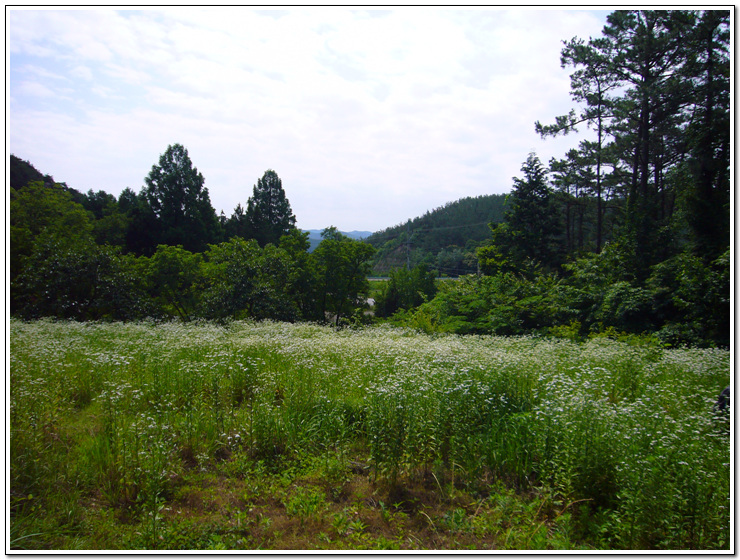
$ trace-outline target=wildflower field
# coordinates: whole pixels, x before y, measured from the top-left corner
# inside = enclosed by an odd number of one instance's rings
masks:
[[[676,349],[598,338],[583,343],[535,337],[431,336],[385,326],[340,330],[308,324],[234,322],[229,324],[25,322],[10,319],[10,492],[9,547],[16,549],[449,549],[730,549],[731,441],[729,417],[713,410],[713,401],[730,379],[730,352],[716,349]]]

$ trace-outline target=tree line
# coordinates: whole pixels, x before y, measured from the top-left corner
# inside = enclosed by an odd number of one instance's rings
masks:
[[[509,195],[465,199],[406,224],[382,231],[370,238],[391,277],[376,296],[376,314],[397,322],[431,331],[504,334],[547,333],[578,338],[601,333],[651,333],[667,344],[729,345],[730,303],[730,16],[728,11],[630,10],[611,13],[600,37],[565,41],[561,54],[562,67],[571,68],[571,95],[579,108],[534,127],[543,137],[572,133],[587,126],[594,138],[544,165],[534,153],[528,155]],[[348,239],[330,227],[316,250],[309,254],[306,235],[295,230],[295,220],[277,174],[270,169],[258,180],[245,207],[238,205],[231,216],[215,216],[202,175],[193,167],[182,145],[170,146],[150,172],[140,193],[127,189],[118,199],[101,191],[84,195],[39,175],[28,185],[11,189],[11,310],[24,317],[133,318],[148,316],[273,318],[283,320],[323,320],[330,315],[336,322],[358,310],[368,293],[367,276],[373,245]],[[433,276],[446,268],[480,272],[455,282],[433,283]],[[10,179],[30,176],[28,166],[17,166]]]
[[[277,172],[268,169],[254,187],[245,209],[239,203],[229,219],[216,217],[202,174],[197,171],[182,144],[170,145],[151,170],[140,193],[125,189],[118,199],[104,191],[81,193],[37,172],[29,163],[13,157],[11,161],[10,225],[11,313],[24,318],[53,317],[83,320],[98,319],[129,320],[146,318],[219,319],[251,317],[255,319],[340,321],[363,305],[368,291],[368,260],[375,249],[345,236],[332,227],[324,229],[318,249],[309,254],[308,234],[300,232]]]

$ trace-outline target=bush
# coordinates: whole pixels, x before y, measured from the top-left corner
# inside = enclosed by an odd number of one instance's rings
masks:
[[[47,316],[67,319],[88,320],[110,319],[115,320],[130,320],[145,317],[154,314],[154,309],[141,283],[137,260],[132,256],[122,256],[118,248],[97,245],[90,241],[81,241],[71,245],[54,236],[39,238],[32,255],[25,262],[25,266],[16,283],[17,295],[15,311],[24,318],[36,318]]]

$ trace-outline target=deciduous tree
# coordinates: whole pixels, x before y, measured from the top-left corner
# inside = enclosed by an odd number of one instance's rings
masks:
[[[72,244],[79,239],[89,237],[92,231],[91,215],[80,205],[72,201],[71,195],[58,185],[47,185],[40,181],[34,181],[17,191],[11,187],[10,198],[10,264],[11,282],[22,271],[24,259],[32,254],[37,239],[51,235]]]
[[[338,325],[341,318],[349,315],[355,308],[363,306],[369,290],[367,276],[370,270],[369,261],[376,249],[364,242],[354,240],[342,234],[333,226],[322,231],[322,241],[311,255],[319,277],[321,309],[333,315],[334,321]]]
[[[159,245],[154,255],[150,258],[147,277],[152,295],[162,309],[169,313],[173,311],[184,321],[189,321],[197,308],[199,297],[198,290],[202,287],[201,254],[189,252],[180,246]]]

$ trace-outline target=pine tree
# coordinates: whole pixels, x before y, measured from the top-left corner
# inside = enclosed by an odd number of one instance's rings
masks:
[[[536,155],[531,153],[521,168],[525,178],[514,178],[514,188],[510,196],[511,209],[507,212],[505,220],[512,235],[512,247],[516,260],[522,262],[528,258],[545,265],[553,265],[556,253],[555,242],[558,230],[557,215],[553,210],[551,191],[547,179],[547,172]]]
[[[675,207],[676,183],[670,180],[671,172],[686,155],[685,128],[689,118],[689,109],[693,90],[685,75],[685,70],[695,14],[688,11],[617,11],[609,15],[603,32],[605,37],[604,48],[612,58],[612,70],[626,91],[615,105],[615,134],[619,136],[620,159],[631,174],[628,189],[625,239],[633,256],[633,267],[642,281],[652,265],[670,256],[672,236],[669,228]]]
[[[596,201],[596,253],[600,252],[603,242],[604,191],[603,184],[603,171],[604,157],[609,129],[608,125],[613,115],[613,91],[618,83],[618,79],[612,71],[612,56],[610,44],[603,39],[592,39],[587,43],[580,39],[575,38],[566,43],[561,53],[561,67],[572,66],[577,68],[571,76],[571,95],[575,102],[585,103],[585,107],[579,115],[572,110],[568,115],[557,117],[555,125],[542,125],[539,121],[535,123],[535,130],[543,137],[569,133],[575,130],[577,125],[583,123],[589,124],[597,134],[596,142],[582,142],[580,148],[582,153],[580,158],[586,165],[595,166],[593,191]]]
[[[146,200],[157,219],[159,234],[158,243],[170,245],[182,245],[187,251],[198,252],[205,250],[209,243],[215,243],[219,236],[218,219],[210,201],[208,189],[204,187],[204,177],[192,164],[186,149],[180,144],[170,145],[160,157],[158,165],[154,165],[145,180],[146,185],[144,192]]]
[[[729,244],[730,224],[729,204],[730,200],[730,60],[730,11],[704,11],[700,15],[691,40],[692,58],[687,68],[689,77],[695,84],[696,97],[688,133],[691,156],[689,171],[693,180],[687,197],[688,211],[688,220],[692,233],[694,253],[706,262],[711,262],[726,250]]]
[[[283,189],[281,180],[275,171],[268,169],[253,188],[253,195],[248,200],[246,217],[249,228],[249,236],[254,239],[263,247],[270,243],[277,246],[281,237],[295,227],[296,219],[292,212],[290,204]]]
[[[491,224],[492,234],[491,242],[488,246],[482,247],[477,252],[482,271],[486,274],[495,274],[501,272],[524,272],[540,265],[553,269],[560,263],[561,253],[559,234],[561,228],[553,201],[552,192],[547,180],[547,171],[534,153],[530,153],[521,169],[524,174],[523,178],[513,178],[514,187],[507,201],[509,207],[505,214],[503,223]]]

